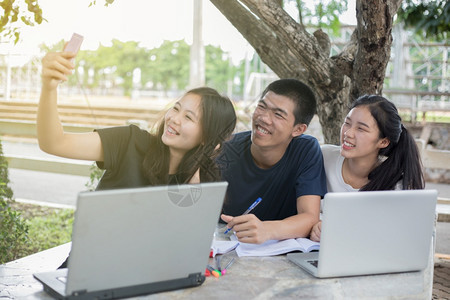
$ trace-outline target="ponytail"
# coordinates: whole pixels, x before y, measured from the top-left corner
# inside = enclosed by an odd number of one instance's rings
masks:
[[[425,182],[423,172],[423,168],[418,147],[414,138],[407,130],[402,123],[402,132],[399,141],[397,145],[392,151],[400,153],[394,155],[403,162],[401,164],[401,168],[403,175],[402,184],[404,189],[423,189],[425,186]]]
[[[365,191],[384,190],[391,190],[396,189],[397,183],[402,183],[402,189],[423,189],[425,184],[419,150],[413,137],[401,123],[401,119],[394,104],[381,96],[375,95],[366,95],[359,98],[353,103],[352,108],[362,105],[366,106],[377,123],[380,133],[380,138],[387,138],[390,142],[387,147],[379,151],[379,155],[383,162],[370,172],[368,176],[369,182],[359,190]]]
[[[388,152],[384,153],[387,157],[382,163],[369,173],[368,178],[370,182],[360,189],[367,191],[371,190],[391,190],[395,189],[398,182],[401,182],[402,186],[401,188],[405,190],[418,189],[424,189],[424,180],[419,150],[413,137],[402,124],[401,126],[402,130],[398,141],[395,145],[391,146]]]

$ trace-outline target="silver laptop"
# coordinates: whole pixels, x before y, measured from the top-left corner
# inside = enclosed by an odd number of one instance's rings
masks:
[[[437,190],[409,190],[407,191],[386,191],[327,193],[324,198],[321,233],[320,251],[311,253],[288,253],[287,258],[316,277],[333,277],[389,273],[424,270],[427,265],[431,247],[437,198]]]
[[[215,230],[219,218],[228,182],[217,182],[194,185],[177,185],[114,190],[79,193],[72,234],[72,246],[67,268],[50,272],[33,274],[44,286],[44,290],[56,298],[67,299],[121,298],[201,285],[205,279],[204,275]]]

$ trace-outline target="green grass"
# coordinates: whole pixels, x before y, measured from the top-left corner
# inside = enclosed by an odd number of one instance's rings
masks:
[[[15,259],[54,247],[71,241],[71,237],[74,214],[74,210],[68,209],[61,209],[14,202],[12,205],[16,210],[20,212],[28,227],[28,242],[22,245],[22,248],[20,252],[20,257],[16,257]]]
[[[429,122],[447,123],[450,123],[450,116],[448,115],[436,115],[438,114],[432,115],[427,113],[426,116],[426,121]]]
[[[58,211],[54,211],[45,216],[35,217],[28,220],[29,230],[28,235],[30,242],[27,253],[33,253],[48,249],[68,242],[71,240],[71,236],[73,219],[73,211],[67,210],[62,210]]]
[[[446,112],[426,112],[425,114],[425,122],[430,123],[450,123],[450,113]],[[409,112],[401,111],[399,113],[401,117],[404,122],[410,122],[411,120],[411,115]],[[420,122],[424,121],[423,118],[423,113],[416,113],[416,122]]]

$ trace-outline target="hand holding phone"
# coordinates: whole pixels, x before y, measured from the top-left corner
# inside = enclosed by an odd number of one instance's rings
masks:
[[[69,42],[65,45],[64,50],[64,51],[71,52],[77,54],[81,46],[82,42],[84,38],[80,35],[74,32]],[[74,58],[73,58],[69,60],[72,61],[70,62],[74,63]]]
[[[64,48],[64,51],[72,52],[76,54],[77,54],[79,50],[83,40],[83,36],[80,35],[74,32],[70,40],[66,45]]]

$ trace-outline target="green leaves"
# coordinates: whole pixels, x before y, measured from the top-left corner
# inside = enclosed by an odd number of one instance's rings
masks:
[[[96,188],[98,184],[98,183],[102,176],[104,172],[104,171],[97,167],[96,163],[93,163],[90,168],[90,177],[89,181],[85,184],[86,188],[90,191],[94,191]]]
[[[105,2],[104,6],[108,6],[114,2],[116,0],[105,0]],[[96,2],[98,1],[94,0],[89,4],[89,7],[93,5],[96,5]]]
[[[12,39],[16,43],[20,40],[20,31],[21,23],[27,26],[33,26],[37,24],[41,24],[45,19],[43,18],[42,11],[37,1],[38,0],[5,0],[0,3],[0,6],[3,10],[3,14],[0,20],[0,37],[4,37],[8,40]]]
[[[28,232],[29,228],[19,212],[11,208],[8,201],[5,199],[0,199],[0,264],[13,260],[23,255],[23,247],[29,243],[28,236]],[[0,186],[0,190],[5,187]]]
[[[299,20],[300,23],[306,26],[316,26],[320,28],[327,28],[331,29],[333,33],[337,35],[340,29],[341,24],[339,20],[340,15],[347,10],[347,0],[342,0],[338,1],[334,0],[312,0],[307,2],[299,0],[295,0],[296,5],[298,10]],[[293,0],[285,0],[288,1],[295,1]]]
[[[13,209],[10,205],[13,194],[12,190],[8,186],[9,181],[8,174],[8,164],[3,155],[2,147],[0,142],[0,264],[1,264],[14,259],[20,256],[24,245],[28,244],[28,226],[21,216],[20,212]]]
[[[72,228],[74,217],[74,210],[68,209],[58,209],[48,208],[45,215],[39,215],[33,216],[26,220],[29,226],[28,237],[30,243],[23,247],[24,254],[28,255],[67,243],[71,240]]]
[[[89,88],[123,87],[125,95],[130,95],[133,88],[145,89],[160,90],[167,92],[171,90],[185,90],[189,81],[190,55],[190,46],[184,40],[170,41],[165,41],[157,48],[149,49],[139,46],[139,42],[131,41],[124,42],[114,39],[111,46],[100,45],[97,50],[89,51],[79,51],[76,60],[75,76],[69,76],[69,85],[77,85],[77,78],[83,86]],[[228,82],[232,82],[237,69],[229,62],[229,55],[219,47],[209,45],[205,46],[205,68],[206,84],[215,88],[222,92],[227,92]],[[40,46],[44,52],[53,51],[58,51],[62,49],[63,41],[51,46]],[[141,77],[139,82],[133,82],[133,74],[138,69]]]
[[[12,40],[16,45],[20,38],[20,31],[21,25],[30,26],[34,26],[47,20],[43,16],[43,12],[37,0],[4,0],[0,2],[0,6],[3,10],[3,14],[0,8],[0,38],[4,38],[7,40]],[[115,1],[113,0],[104,0],[105,6],[109,6]],[[97,1],[93,0],[89,5],[90,6],[95,5]]]
[[[2,147],[0,142],[0,264],[8,262],[30,254],[50,248],[70,241],[74,211],[72,210],[44,209],[44,213],[38,216],[32,214],[25,219],[22,213],[32,211],[30,208],[23,210],[22,206],[13,200],[13,192],[8,186],[9,181],[8,174],[8,164],[3,155]],[[32,207],[36,210],[43,209],[39,206],[33,205],[27,205]],[[53,213],[46,213],[50,210]]]
[[[146,82],[150,82],[154,88],[160,86],[164,91],[168,91],[174,89],[184,90],[189,81],[189,73],[190,47],[184,40],[168,41],[167,40],[162,43],[160,47],[149,50],[149,61],[142,70],[142,79]]]
[[[442,0],[431,0],[426,1],[406,0],[398,12],[398,16],[401,21],[404,21],[406,27],[412,27],[416,29],[416,33],[423,33],[428,38],[436,38],[438,41],[447,39],[450,31],[450,1]]]

